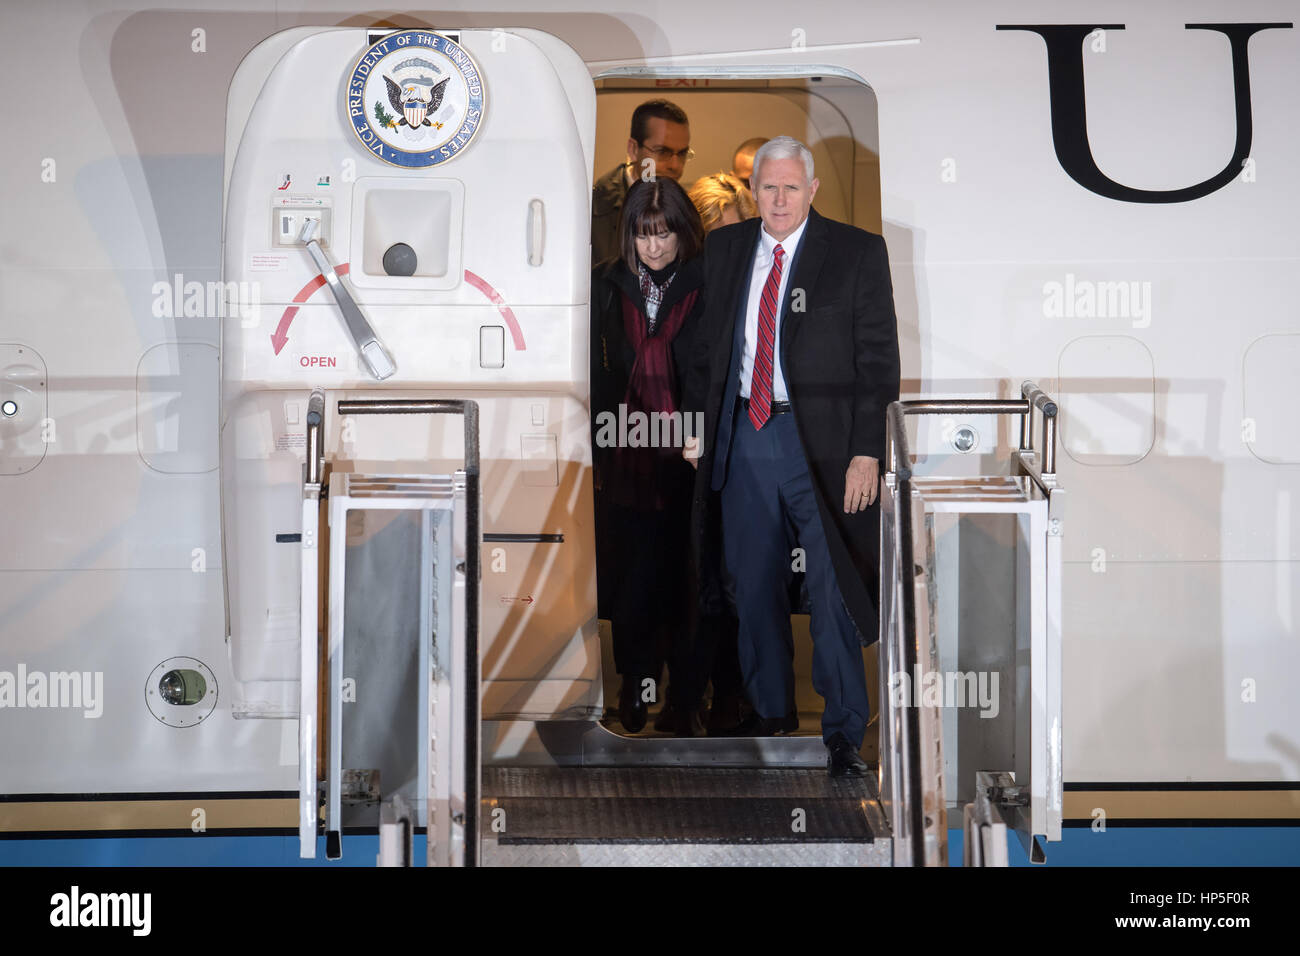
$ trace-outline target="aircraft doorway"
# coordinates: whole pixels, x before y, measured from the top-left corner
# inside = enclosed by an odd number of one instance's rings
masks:
[[[877,101],[874,92],[865,84],[834,75],[765,79],[670,78],[650,79],[617,77],[596,79],[597,105],[594,177],[599,177],[626,158],[629,120],[636,105],[650,99],[667,99],[681,107],[690,119],[692,157],[679,182],[688,189],[699,177],[730,170],[736,146],[753,137],[794,136],[812,149],[820,185],[815,206],[825,216],[880,233],[881,215]]]
[[[819,188],[813,205],[820,214],[880,234],[882,218],[876,94],[866,85],[848,77],[829,75],[767,78],[665,77],[617,75],[595,80],[597,96],[594,181],[626,161],[630,122],[635,107],[649,100],[666,99],[680,107],[689,118],[691,156],[679,181],[687,190],[701,177],[731,171],[736,148],[750,138],[790,135],[806,144],[813,153]],[[823,703],[811,683],[812,647],[807,613],[795,613],[791,619],[794,638],[795,705],[799,716],[798,736],[819,736]],[[618,716],[621,679],[615,667],[610,621],[600,620],[606,728],[616,733],[625,733]],[[876,761],[875,721],[881,703],[871,691],[872,720],[863,754],[870,762]],[[869,689],[879,687],[875,644],[863,651]],[[655,722],[664,696],[660,693],[639,736],[656,735]]]

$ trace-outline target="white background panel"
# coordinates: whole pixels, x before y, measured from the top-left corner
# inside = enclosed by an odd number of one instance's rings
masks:
[[[1187,562],[1162,564],[1110,563],[1104,573],[1094,573],[1089,565],[1067,564],[1064,577],[1063,703],[1065,779],[1069,781],[1300,780],[1300,707],[1293,692],[1300,670],[1295,624],[1281,619],[1279,603],[1287,604],[1300,581],[1300,564]],[[1242,702],[1242,680],[1256,681],[1256,702]]]
[[[0,793],[296,789],[296,721],[234,720],[229,713],[233,685],[220,629],[222,601],[220,571],[197,574],[187,571],[0,572],[0,616],[5,622],[0,669],[15,672],[20,661],[31,671],[102,671],[105,702],[101,718],[87,719],[79,709],[4,709],[5,759],[0,762]],[[219,688],[217,709],[197,727],[166,727],[150,714],[145,702],[145,680],[159,663],[173,656],[196,656],[214,672]],[[282,763],[282,736],[290,735],[288,764]]]
[[[6,549],[0,550],[0,570],[16,570],[189,568],[197,556],[193,549],[201,549],[209,572],[220,567],[218,480],[215,470],[199,475],[165,475],[148,469],[134,449],[125,454],[50,455],[30,474],[6,479],[0,489],[3,499]],[[0,621],[0,634],[8,626]]]

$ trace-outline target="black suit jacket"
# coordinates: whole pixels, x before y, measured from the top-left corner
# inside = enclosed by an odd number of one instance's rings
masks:
[[[626,176],[626,163],[622,163],[599,178],[593,186],[592,207],[592,268],[622,254],[618,230],[622,209],[629,187]]]
[[[876,638],[876,597],[879,555],[879,505],[849,516],[842,511],[846,472],[852,456],[884,457],[886,408],[898,395],[900,373],[896,323],[887,253],[882,236],[824,218],[813,209],[791,266],[791,276],[781,305],[780,360],[805,458],[809,466],[841,593],[864,640]],[[707,238],[704,261],[707,306],[685,396],[704,413],[704,440],[696,488],[696,507],[707,508],[709,490],[725,483],[735,397],[738,392],[741,339],[751,271],[762,222],[757,218],[713,231]],[[697,520],[697,532],[708,525]]]

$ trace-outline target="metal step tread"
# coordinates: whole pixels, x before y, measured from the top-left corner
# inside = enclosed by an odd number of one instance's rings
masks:
[[[490,768],[484,769],[484,831],[501,846],[537,844],[752,844],[870,844],[888,833],[876,796],[874,777],[830,779],[823,769],[640,768]]]

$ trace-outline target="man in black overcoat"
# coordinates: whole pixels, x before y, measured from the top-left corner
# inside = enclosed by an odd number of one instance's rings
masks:
[[[705,413],[702,445],[687,454],[697,454],[696,529],[702,535],[717,524],[700,515],[713,503],[720,509],[722,546],[740,617],[740,653],[747,694],[760,719],[759,734],[792,729],[794,695],[788,581],[793,570],[806,570],[812,615],[814,689],[825,699],[822,727],[831,775],[867,773],[859,754],[870,712],[860,646],[877,636],[876,598],[879,552],[879,491],[887,405],[898,397],[900,371],[896,324],[886,246],[881,236],[823,217],[810,207],[818,186],[811,154],[803,144],[783,135],[764,145],[755,156],[752,182],[761,217],[712,231],[706,241],[705,272],[707,311],[686,394]]]

